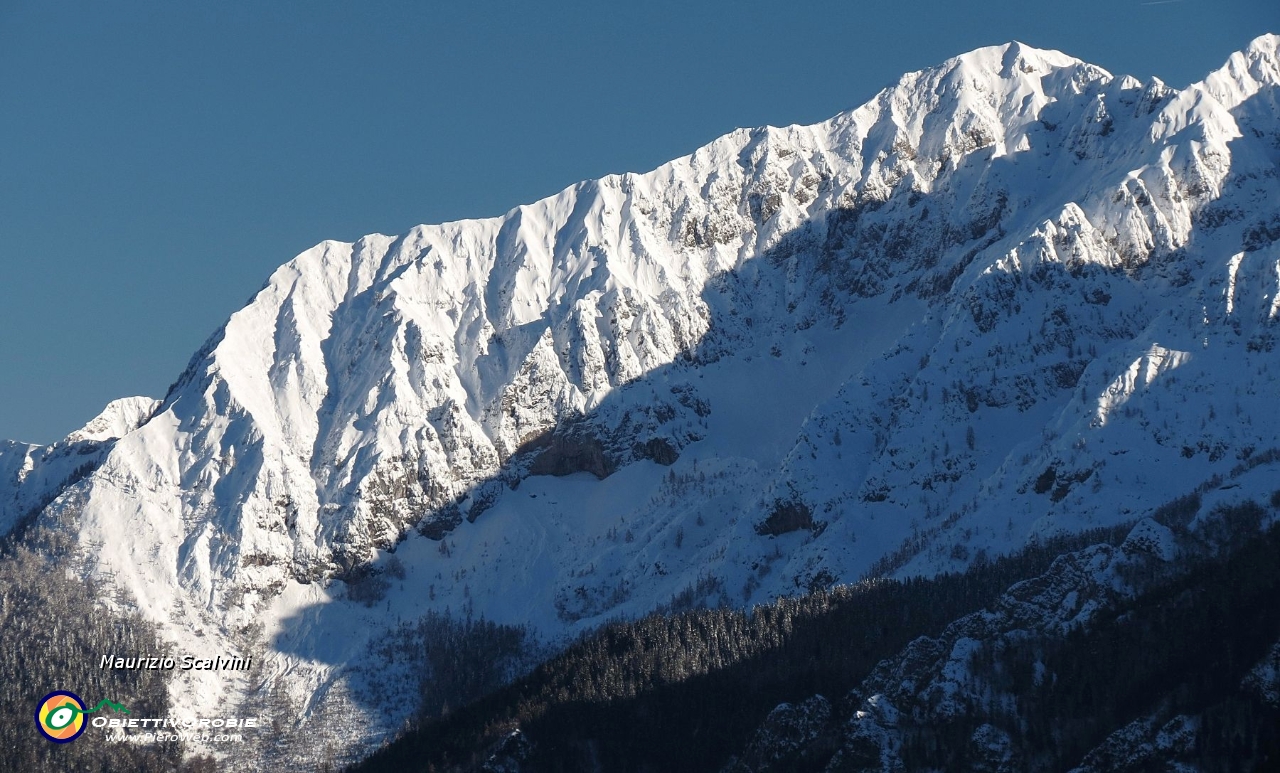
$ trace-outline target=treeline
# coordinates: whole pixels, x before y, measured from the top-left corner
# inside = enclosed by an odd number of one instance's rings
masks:
[[[965,573],[902,581],[874,580],[786,599],[750,610],[705,609],[611,625],[577,643],[511,685],[444,717],[425,721],[353,769],[361,771],[462,771],[479,769],[494,747],[518,727],[530,743],[520,769],[530,771],[618,771],[718,770],[778,703],[801,700],[815,693],[840,696],[859,684],[875,665],[921,635],[937,635],[950,621],[989,604],[1012,583],[1043,572],[1059,554],[1098,542],[1119,543],[1127,526],[1069,536],[1027,548],[1019,554],[980,564]]]
[[[183,770],[180,747],[176,743],[145,745],[104,742],[105,731],[91,727],[72,743],[56,744],[41,736],[33,719],[39,700],[51,691],[68,690],[80,696],[89,708],[106,698],[126,706],[134,717],[161,717],[169,715],[164,672],[139,670],[121,671],[98,668],[103,654],[133,655],[165,652],[153,627],[135,615],[115,612],[98,603],[96,593],[58,564],[23,547],[11,544],[0,557],[0,717],[0,770],[21,773],[40,770],[139,773]]]

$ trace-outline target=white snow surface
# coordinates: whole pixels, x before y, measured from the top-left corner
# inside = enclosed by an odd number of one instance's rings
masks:
[[[320,718],[386,627],[437,608],[530,625],[552,643],[616,617],[642,614],[702,580],[708,603],[749,604],[818,584],[876,574],[934,573],[1019,546],[1031,536],[1133,520],[1209,479],[1265,461],[1280,436],[1275,345],[1280,299],[1280,36],[1264,35],[1202,82],[1180,91],[1016,43],[978,50],[903,78],[860,107],[815,125],[738,130],[653,171],[585,182],[496,218],[419,226],[406,234],[320,244],[286,263],[202,348],[162,402],[122,400],[59,446],[0,445],[0,529],[9,530],[34,504],[42,522],[77,535],[97,588],[125,590],[181,653],[261,650],[262,679],[176,680],[187,706],[259,705],[265,689],[287,692],[306,718]],[[407,573],[371,608],[346,599],[345,570],[367,563],[380,570],[393,550]],[[348,739],[357,753],[395,729],[408,707],[360,706],[369,716]],[[56,454],[93,446],[81,479]],[[1167,546],[1152,532],[1142,546],[1167,560]]]
[[[161,402],[144,396],[114,400],[95,418],[60,441],[44,446],[0,440],[0,536],[9,533],[19,524],[36,515],[49,503],[49,499],[90,471],[99,464],[114,440],[133,431],[150,419]]]

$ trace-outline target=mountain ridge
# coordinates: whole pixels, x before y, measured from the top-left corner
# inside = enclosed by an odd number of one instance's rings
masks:
[[[1240,465],[1240,496],[1263,493],[1268,443],[1280,430],[1265,409],[1280,285],[1277,217],[1277,35],[1265,35],[1198,84],[1180,91],[1015,43],[981,49],[904,77],[861,106],[815,125],[736,130],[647,174],[608,175],[494,217],[318,245],[288,262],[206,343],[145,422],[106,427],[80,477],[53,466],[12,495],[38,523],[74,534],[87,549],[89,577],[108,577],[174,640],[266,647],[264,680],[312,707],[359,657],[360,641],[333,644],[332,633],[382,621],[347,595],[363,572],[383,573],[393,549],[409,573],[383,613],[409,616],[444,607],[470,610],[502,622],[526,621],[554,640],[620,615],[640,615],[690,588],[704,588],[700,603],[744,604],[863,575],[943,572],[1051,533],[1112,525]],[[181,686],[211,701],[264,688],[209,680]],[[32,451],[0,450],[0,471],[21,468]]]

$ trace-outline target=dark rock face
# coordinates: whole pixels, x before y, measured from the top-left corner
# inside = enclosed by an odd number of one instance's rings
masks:
[[[668,441],[662,438],[653,438],[642,444],[637,444],[633,454],[638,458],[643,458],[651,460],[660,465],[670,466],[678,459],[679,453]]]
[[[429,539],[438,541],[442,539],[461,523],[462,517],[456,506],[444,510],[420,521],[416,528],[421,535]]]
[[[786,502],[778,501],[764,522],[755,526],[756,533],[762,536],[774,536],[797,531],[802,529],[812,531],[816,526],[811,510],[806,504],[800,501],[794,501]]]
[[[535,457],[529,468],[530,475],[544,475],[563,476],[578,472],[588,472],[601,479],[607,477],[617,469],[617,463],[607,452],[603,443],[596,437],[589,435],[558,435],[551,438],[545,449]]]

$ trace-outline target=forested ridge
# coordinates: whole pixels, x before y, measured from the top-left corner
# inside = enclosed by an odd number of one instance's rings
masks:
[[[401,737],[351,769],[358,771],[686,771],[820,771],[835,759],[848,717],[858,710],[868,675],[920,636],[939,636],[953,621],[991,605],[1015,583],[1043,575],[1060,555],[1096,544],[1121,545],[1131,524],[1054,539],[956,574],[901,580],[871,580],[778,600],[751,610],[707,609],[659,613],[592,632],[510,684],[469,703],[456,702],[491,689],[516,668],[526,632],[477,621],[428,618],[403,630],[394,647],[420,647],[422,717]],[[1273,769],[1280,763],[1280,706],[1242,683],[1280,638],[1280,526],[1263,529],[1268,509],[1253,502],[1218,509],[1194,522],[1201,503],[1194,495],[1158,510],[1154,519],[1172,531],[1181,551],[1176,562],[1125,565],[1140,592],[1061,634],[998,636],[982,641],[968,661],[966,691],[992,697],[944,720],[902,704],[897,755],[907,770],[1162,771],[1171,761],[1213,773]],[[101,601],[81,582],[66,548],[44,541],[39,552],[11,542],[0,556],[0,699],[12,721],[0,729],[0,770],[171,771],[209,769],[210,759],[182,761],[178,744],[106,746],[92,729],[72,744],[52,744],[39,735],[30,719],[36,700],[53,689],[72,689],[91,703],[107,697],[127,705],[135,716],[165,716],[169,707],[163,672],[100,670],[102,653],[161,653],[164,648],[150,624]],[[801,704],[815,695],[827,696],[832,708],[795,752],[760,761],[742,754],[780,703]],[[1169,748],[1148,749],[1162,726],[1181,732]],[[1004,767],[991,767],[992,751],[975,740],[996,738]],[[493,766],[495,749],[519,767]]]
[[[936,634],[954,619],[985,606],[1016,581],[1043,572],[1059,554],[1091,544],[1122,541],[1128,527],[1081,533],[1032,546],[1017,554],[977,565],[967,572],[924,579],[869,581],[784,599],[750,610],[704,609],[610,625],[586,637],[513,684],[444,717],[424,721],[353,769],[358,771],[407,770],[457,771],[479,769],[497,745],[518,727],[530,744],[521,769],[533,771],[626,771],[715,770],[725,763],[776,705],[818,693],[841,696],[856,686],[878,662],[892,655],[918,636]]]
[[[1192,536],[1174,524],[1186,543],[1218,543],[1212,551],[1185,554],[1175,576],[1155,579],[1147,591],[1060,636],[1009,636],[983,642],[970,661],[972,692],[1011,696],[1012,702],[994,701],[942,721],[931,715],[928,722],[904,719],[902,759],[908,770],[981,770],[984,755],[975,751],[974,734],[1001,735],[1012,768],[1027,771],[1069,770],[1084,763],[1086,772],[1164,770],[1175,762],[1206,773],[1280,769],[1280,705],[1243,686],[1250,671],[1280,639],[1280,525],[1259,532],[1263,508],[1248,501],[1239,507],[1222,508]],[[1164,749],[1151,731],[1106,742],[1115,732],[1145,725],[1159,730],[1172,723],[1178,735]]]
[[[1123,543],[1133,524],[1066,537],[955,574],[923,579],[869,581],[779,600],[750,611],[704,609],[610,625],[584,638],[513,684],[443,717],[426,719],[353,770],[576,772],[880,770],[886,747],[905,771],[1148,771],[1175,765],[1212,772],[1271,770],[1280,766],[1280,708],[1272,687],[1249,688],[1250,672],[1280,644],[1280,525],[1264,529],[1268,510],[1253,501],[1220,507],[1200,516],[1201,497],[1192,494],[1157,510],[1146,533],[1163,528],[1175,557],[1160,559],[1138,540],[1110,553],[1085,550],[1066,565],[1053,564],[1056,557],[1094,545]],[[959,701],[950,711],[917,699],[912,688],[900,694],[889,747],[850,735],[850,723],[887,662],[925,680],[933,667],[905,647],[920,636],[938,637],[953,622],[986,607],[1021,580],[1040,578],[1021,595],[1089,563],[1089,556],[1111,556],[1123,590],[1084,623],[992,629],[989,638],[961,627],[947,636],[980,636],[962,669]],[[771,724],[781,703],[797,707]],[[825,710],[809,712],[817,695]]]
[[[183,765],[178,743],[134,744],[105,742],[105,730],[90,727],[73,742],[56,744],[40,735],[33,718],[41,697],[56,690],[68,690],[80,696],[90,708],[104,698],[123,704],[133,717],[167,717],[169,702],[164,671],[100,669],[102,655],[165,654],[154,627],[135,614],[112,609],[98,599],[96,589],[85,583],[66,566],[11,540],[0,553],[0,675],[0,734],[0,770],[21,773],[42,770],[137,773],[189,770],[205,764],[205,760]],[[58,549],[46,539],[43,549]]]

